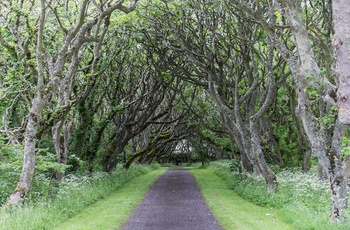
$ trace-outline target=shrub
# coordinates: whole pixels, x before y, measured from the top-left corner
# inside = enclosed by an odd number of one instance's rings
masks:
[[[72,217],[81,211],[86,207],[107,196],[121,187],[127,182],[134,178],[152,170],[159,168],[159,165],[154,164],[150,166],[133,166],[128,170],[123,169],[121,165],[117,167],[116,171],[109,173],[98,172],[90,176],[82,175],[70,175],[66,176],[57,190],[55,196],[49,196],[28,200],[24,206],[10,210],[0,210],[0,229],[52,229],[52,227],[68,218]]]
[[[310,170],[310,173],[306,174],[295,168],[287,168],[283,169],[279,168],[276,173],[278,185],[276,193],[270,195],[267,191],[264,179],[261,177],[253,174],[241,173],[241,174],[236,171],[232,171],[232,167],[235,163],[228,161],[220,161],[211,163],[209,168],[217,175],[222,178],[227,182],[228,186],[244,198],[258,205],[278,208],[284,220],[291,223],[299,229],[348,229],[348,226],[340,224],[334,224],[329,221],[329,215],[331,208],[331,200],[327,181],[320,181],[316,173],[317,170]]]
[[[22,165],[23,157],[22,150],[22,146],[5,145],[0,148],[0,207],[4,203],[15,188],[17,181],[19,177]]]

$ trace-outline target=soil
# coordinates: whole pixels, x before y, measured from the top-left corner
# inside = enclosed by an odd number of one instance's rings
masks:
[[[124,226],[123,230],[220,230],[222,229],[202,198],[200,191],[196,183],[194,178],[188,170],[184,169],[169,169],[164,175],[159,178],[151,188],[141,203],[136,209]]]

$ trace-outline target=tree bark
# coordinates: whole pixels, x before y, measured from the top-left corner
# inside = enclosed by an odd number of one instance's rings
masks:
[[[55,149],[57,156],[57,162],[63,165],[67,165],[68,155],[68,142],[69,134],[72,123],[72,121],[67,122],[67,123],[62,119],[54,126],[53,131],[53,136]],[[54,173],[54,176],[57,181],[61,181],[65,174],[56,170]],[[62,134],[61,132],[63,125],[65,125],[65,129],[64,130]]]
[[[342,124],[350,124],[350,57],[350,15],[350,6],[348,1],[344,0],[333,0],[332,4],[333,8],[333,17],[334,29],[335,33],[333,36],[332,44],[334,48],[336,56],[335,71],[339,79],[339,83],[337,93],[337,104],[339,115],[339,119]]]
[[[236,135],[235,134],[235,129],[240,134],[239,146],[243,147],[241,154],[242,164],[248,163],[246,167],[250,170],[253,166],[257,172],[263,176],[266,182],[268,192],[274,193],[277,185],[276,178],[273,172],[268,167],[265,160],[260,144],[260,138],[259,127],[256,119],[259,119],[268,107],[271,102],[272,98],[272,92],[274,87],[274,83],[272,81],[270,86],[268,95],[265,102],[259,111],[254,114],[251,118],[249,124],[250,128],[249,132],[250,136],[246,134],[242,124],[234,122],[231,116],[233,116],[232,112],[226,107],[219,97],[218,93],[214,84],[212,81],[209,81],[209,90],[214,99],[221,111],[220,111],[225,119],[224,120],[225,125],[230,131],[232,135]],[[237,121],[241,119],[236,117]],[[237,115],[239,114],[237,111]],[[231,129],[236,128],[233,130]]]
[[[32,104],[28,116],[28,122],[26,126],[25,135],[24,156],[23,165],[19,180],[15,190],[11,195],[8,200],[7,205],[11,206],[21,204],[19,203],[24,203],[30,189],[34,175],[35,169],[35,156],[36,136],[39,122],[44,107],[45,101],[44,96],[42,92],[44,85],[44,73],[42,61],[43,51],[43,34],[46,12],[46,4],[44,0],[41,0],[41,7],[38,31],[36,51],[37,70],[38,74],[37,87],[37,91],[35,96],[32,101]]]
[[[25,135],[24,156],[23,165],[19,180],[15,190],[10,197],[6,205],[16,205],[24,202],[29,192],[31,186],[35,171],[35,157],[36,153],[35,149],[36,143],[36,137],[38,122],[40,118],[44,105],[44,100],[38,92],[36,96],[32,102],[32,106],[29,114],[28,121],[26,128]]]
[[[326,83],[320,74],[320,70],[316,62],[311,44],[309,39],[307,30],[301,14],[301,2],[297,4],[287,4],[286,11],[286,15],[293,28],[292,30],[295,37],[296,43],[298,50],[300,64],[298,70],[292,70],[297,85],[298,99],[298,111],[306,133],[311,144],[312,151],[318,158],[319,163],[325,172],[330,182],[330,188],[332,196],[332,208],[331,219],[337,221],[340,219],[345,211],[347,199],[345,190],[344,173],[342,168],[344,163],[341,158],[341,151],[343,132],[343,127],[342,123],[346,123],[348,110],[343,115],[339,110],[339,116],[336,121],[332,139],[332,144],[328,143],[327,136],[330,135],[328,130],[321,124],[319,129],[311,109],[311,104],[307,92],[308,87],[317,88],[322,83]],[[343,1],[342,7],[350,7]],[[340,4],[341,1],[336,1],[332,3]],[[350,67],[348,66],[343,68],[348,71]],[[315,78],[313,83],[309,78]],[[338,40],[336,36],[333,44]],[[343,62],[348,65],[350,62]],[[331,146],[330,150],[326,146]],[[338,47],[338,51],[342,49]],[[339,39],[339,44],[342,42]]]
[[[116,167],[118,163],[118,158],[122,153],[126,146],[128,142],[132,137],[125,134],[123,138],[117,135],[113,140],[106,152],[102,157],[102,162],[101,162],[103,170],[103,171],[108,172],[109,172],[113,171]]]
[[[222,120],[223,125],[234,138],[240,151],[241,161],[244,170],[248,172],[254,172],[254,163],[251,157],[251,146],[250,139],[245,130],[240,117],[239,111],[239,107],[240,106],[236,105],[235,111],[231,111],[223,102],[220,98],[216,89],[215,83],[210,80],[208,82],[208,90],[218,108],[218,109],[221,114]]]
[[[304,173],[308,173],[311,167],[311,160],[310,162],[311,158],[311,149],[308,148],[305,153],[303,160],[302,170]]]
[[[35,153],[36,138],[40,119],[46,103],[50,100],[51,96],[56,93],[57,87],[61,84],[62,80],[64,66],[68,60],[80,49],[83,44],[92,40],[86,37],[86,32],[98,23],[101,24],[104,18],[111,14],[113,11],[118,10],[128,13],[135,9],[136,0],[128,8],[123,5],[123,1],[119,1],[105,9],[104,11],[98,13],[96,17],[89,21],[85,22],[89,0],[82,1],[79,14],[75,25],[67,32],[62,45],[54,58],[44,49],[43,44],[46,13],[49,8],[45,0],[41,0],[36,46],[37,83],[36,94],[32,101],[31,107],[28,116],[28,121],[25,132],[24,157],[23,166],[17,187],[8,200],[7,205],[16,205],[25,201],[30,189],[34,175],[35,167]],[[49,73],[50,80],[45,84],[45,76]]]
[[[344,133],[344,125],[338,118],[335,125],[333,137],[330,150],[328,154],[330,159],[329,176],[330,185],[332,197],[332,207],[331,220],[336,221],[340,221],[346,212],[347,204],[347,193],[348,173],[349,157],[343,155],[342,150],[342,145]]]
[[[251,103],[254,105],[251,108],[251,116],[249,121],[251,137],[252,152],[254,155],[254,161],[256,161],[259,169],[265,180],[267,185],[267,189],[269,193],[274,193],[277,185],[276,176],[268,166],[261,148],[260,142],[260,127],[258,121],[261,120],[266,111],[272,103],[273,99],[276,89],[276,85],[274,76],[273,71],[274,48],[269,39],[268,50],[268,58],[266,62],[266,66],[268,71],[267,76],[267,90],[266,95],[258,111],[255,111],[254,106],[255,103]],[[258,73],[256,64],[253,60],[254,77],[258,77]],[[253,96],[253,102],[257,99]]]
[[[254,119],[250,119],[251,142],[252,142],[252,153],[254,154],[253,158],[257,165],[265,180],[267,185],[267,189],[269,193],[274,193],[276,188],[277,183],[275,174],[272,171],[267,165],[260,145],[260,139],[259,126],[255,119],[253,118]]]

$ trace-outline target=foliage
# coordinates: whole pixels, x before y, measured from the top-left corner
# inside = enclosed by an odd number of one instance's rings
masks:
[[[300,172],[300,170],[293,168],[286,168],[278,170],[276,174],[279,183],[277,192],[274,194],[267,194],[262,177],[250,174],[241,174],[231,170],[230,168],[232,164],[230,161],[218,161],[211,163],[208,169],[212,170],[217,175],[225,180],[228,186],[244,198],[256,204],[269,207],[278,208],[285,221],[292,223],[298,229],[346,229],[345,224],[334,225],[328,221],[329,217],[328,213],[331,205],[328,184],[326,181],[320,181],[315,173],[311,172],[307,174]]]
[[[242,166],[240,161],[234,159],[230,161],[229,165],[230,171],[235,172],[236,172],[236,173],[241,171],[242,170]]]
[[[59,171],[63,172],[68,169],[71,165],[65,165],[57,163],[57,155],[51,152],[46,148],[39,148],[36,160],[36,176],[33,181],[33,185],[30,196],[29,195],[29,200],[34,200],[41,199],[48,196],[56,189],[54,186],[57,182],[52,179],[53,171]],[[3,204],[7,199],[15,187],[15,183],[19,177],[22,165],[23,159],[23,146],[19,145],[5,145],[0,148],[0,168],[1,172],[0,177],[0,204]]]
[[[345,156],[350,156],[350,144],[349,146],[350,139],[349,141],[348,137],[344,136],[343,138],[342,147],[342,154]]]
[[[68,220],[61,224],[59,224],[53,229],[61,230],[68,229],[66,230],[82,229],[86,230],[107,229],[120,229],[132,213],[137,205],[139,204],[150,187],[167,169],[158,169],[134,179],[129,183],[111,194],[107,197],[100,201],[99,201],[85,209],[78,215]],[[100,221],[105,220],[107,221]]]
[[[0,206],[4,203],[14,189],[14,183],[19,177],[23,159],[23,153],[22,155],[23,147],[21,146],[4,145],[0,147],[0,199]]]
[[[264,180],[249,174],[239,174],[242,165],[249,170],[248,156],[260,153],[260,158],[272,165],[298,167],[310,160],[311,147],[320,160],[331,160],[324,150],[333,149],[342,153],[337,157],[342,161],[350,156],[349,137],[343,135],[337,123],[338,109],[325,102],[327,95],[336,100],[336,89],[341,82],[332,66],[334,61],[331,50],[334,27],[332,23],[332,3],[307,0],[303,2],[281,1],[281,6],[275,1],[219,1],[199,0],[139,2],[137,9],[130,14],[118,12],[99,14],[112,5],[122,1],[43,1],[46,5],[42,37],[39,31],[40,1],[15,0],[0,3],[0,20],[3,25],[0,29],[0,186],[0,205],[13,190],[22,166],[23,148],[29,141],[36,150],[36,173],[29,197],[31,201],[57,194],[56,182],[50,179],[55,174],[112,171],[123,158],[135,159],[142,163],[171,159],[178,143],[185,140],[192,159],[205,163],[209,160],[234,157],[246,162],[231,162],[230,167],[235,175],[230,183],[244,196],[261,205],[273,205],[277,207],[290,203],[287,196],[301,200],[300,205],[311,206],[303,198],[309,193],[322,200],[314,191],[305,188],[300,198],[292,193],[297,182],[284,182],[284,177],[277,176],[280,191],[285,191],[286,195],[263,194]],[[26,128],[33,111],[38,111],[32,128]],[[82,12],[80,25],[75,25],[84,2],[87,6]],[[23,138],[27,130],[37,132],[35,137]],[[298,18],[301,30],[296,31],[292,25]],[[38,109],[30,110],[40,99],[44,99]],[[171,133],[168,139],[158,138],[166,131]],[[288,12],[300,12],[288,20]],[[256,129],[251,128],[252,120],[256,120]],[[305,28],[304,36],[295,36]],[[258,137],[254,144],[251,137]],[[125,1],[127,6],[134,1]]]
[[[60,188],[56,191],[54,197],[46,197],[28,202],[22,207],[14,208],[10,210],[4,209],[0,210],[0,229],[51,229],[56,225],[64,221],[69,218],[74,216],[88,206],[110,195],[129,181],[134,178],[155,169],[159,168],[158,164],[149,166],[135,166],[130,168],[130,170],[123,170],[121,166],[119,166],[117,171],[110,173],[96,173],[91,176],[81,175],[83,176],[73,175],[73,174],[66,177],[62,182]]]

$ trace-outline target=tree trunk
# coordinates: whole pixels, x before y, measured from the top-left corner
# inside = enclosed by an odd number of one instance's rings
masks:
[[[132,2],[128,8],[123,5],[123,1],[119,1],[111,5],[106,8],[101,6],[104,11],[99,12],[99,16],[89,21],[85,21],[88,12],[89,0],[85,0],[81,2],[76,24],[71,27],[64,38],[62,46],[58,50],[54,57],[51,57],[49,53],[45,51],[44,44],[44,32],[46,16],[46,12],[49,8],[50,1],[40,0],[39,18],[38,23],[36,45],[36,57],[37,77],[37,83],[36,92],[28,116],[28,121],[25,132],[24,149],[24,157],[23,166],[18,184],[15,190],[8,200],[8,205],[14,205],[24,201],[29,191],[35,171],[35,154],[36,136],[40,118],[44,108],[45,103],[49,101],[52,95],[56,92],[57,88],[62,82],[63,70],[67,60],[71,59],[73,54],[77,53],[84,43],[88,43],[86,36],[91,28],[98,23],[99,26],[103,20],[115,10],[119,10],[128,13],[134,10],[137,1]],[[49,81],[45,84],[45,76],[49,75]],[[95,31],[100,31],[98,26]],[[96,38],[100,33],[96,32]]]
[[[135,159],[142,156],[150,151],[154,151],[158,150],[159,147],[158,146],[153,149],[152,150],[151,146],[146,146],[146,147],[138,152],[137,152],[130,156],[125,165],[124,164],[124,168],[129,169],[131,165]]]
[[[278,165],[282,167],[283,165],[284,167],[284,162],[282,154],[279,143],[277,141],[273,136],[271,136],[271,140],[274,147],[275,152],[277,156],[278,161]]]
[[[335,71],[339,78],[339,83],[337,93],[337,105],[339,113],[339,119],[341,123],[346,124],[350,124],[350,57],[350,15],[350,6],[348,0],[335,0],[332,2],[333,10],[333,17],[334,29],[335,33],[333,37],[332,44],[335,49],[336,53],[336,58]]]
[[[16,205],[24,202],[29,192],[31,186],[35,171],[35,157],[36,153],[35,149],[36,143],[36,137],[38,124],[44,105],[44,101],[39,91],[34,99],[33,98],[32,105],[28,117],[28,122],[26,128],[25,135],[24,156],[23,165],[19,180],[15,190],[10,197],[6,205]]]
[[[237,130],[236,132],[231,132],[231,136],[233,136],[233,138],[232,143],[233,141],[237,144],[239,151],[239,158],[241,162],[242,166],[242,170],[249,173],[253,173],[254,171],[254,166],[248,155],[247,150],[243,147],[245,146],[249,146],[249,144],[242,142],[245,142],[250,139],[248,138],[242,138],[242,134]],[[233,150],[235,148],[232,148],[232,152]]]
[[[248,136],[243,123],[240,117],[239,108],[239,104],[235,105],[235,111],[231,111],[223,102],[218,94],[215,83],[210,80],[208,82],[208,91],[218,108],[222,118],[222,122],[224,127],[230,134],[234,139],[239,149],[242,166],[244,171],[249,172],[254,172],[254,163],[250,157],[251,151],[251,147],[249,135]]]
[[[257,123],[254,119],[251,119],[250,122],[251,140],[252,148],[253,158],[261,173],[265,179],[267,185],[267,189],[269,193],[273,193],[275,192],[277,183],[275,174],[272,171],[267,165],[260,145],[260,138],[259,127]]]
[[[331,219],[334,221],[339,221],[343,217],[347,207],[347,195],[348,169],[349,157],[343,155],[342,151],[342,147],[344,132],[344,126],[342,122],[339,117],[336,122],[334,128],[334,132],[330,150],[328,154],[330,159],[329,178],[332,197],[332,210]]]
[[[267,91],[265,96],[264,94],[264,98],[260,103],[259,109],[256,111],[257,98],[258,98],[256,93],[253,93],[251,98],[253,103],[250,104],[249,111],[250,115],[249,124],[250,130],[251,148],[253,156],[253,160],[255,161],[258,168],[263,176],[265,180],[267,185],[267,189],[269,193],[274,193],[277,185],[276,176],[268,166],[261,148],[260,132],[260,128],[259,121],[261,120],[273,101],[274,96],[276,92],[276,86],[275,77],[273,72],[274,46],[273,46],[268,38],[268,45],[269,55],[266,61],[268,74],[267,75]],[[259,72],[255,62],[253,60],[253,66],[254,76],[256,79],[259,75]]]
[[[310,169],[311,165],[311,160],[310,162],[311,157],[311,153],[312,153],[311,149],[307,149],[304,156],[303,161],[302,170],[304,173],[308,173]]]
[[[218,93],[215,86],[213,82],[209,81],[209,91],[217,105],[220,109],[225,127],[229,130],[232,136],[234,136],[237,142],[241,152],[241,158],[244,168],[250,170],[251,172],[253,167],[257,173],[262,175],[265,179],[267,186],[268,192],[275,192],[276,182],[276,178],[274,174],[268,167],[261,149],[260,142],[259,134],[259,130],[256,123],[256,118],[260,118],[271,101],[272,91],[270,91],[263,106],[250,120],[250,130],[245,130],[242,119],[240,117],[239,108],[235,108],[235,111],[233,112],[223,103],[219,97]],[[270,90],[272,90],[274,84],[275,83],[271,82],[271,86]]]
[[[263,134],[268,136],[265,139],[264,142],[271,142],[273,146],[273,151],[274,149],[275,156],[271,156],[276,163],[280,166],[284,166],[284,162],[280,146],[279,142],[276,139],[273,133],[275,133],[274,132],[271,120],[266,116],[263,116],[260,122],[262,127],[263,127],[265,134]]]
[[[297,140],[299,147],[300,150],[306,148],[305,153],[303,157],[303,162],[302,169],[304,173],[308,173],[310,169],[311,165],[311,156],[312,154],[311,145],[300,121],[300,119],[297,114],[296,115],[295,108],[297,103],[295,100],[295,89],[287,85],[290,95],[289,106],[292,113],[297,132]]]
[[[343,128],[341,123],[346,123],[348,111],[345,107],[343,113],[339,110],[339,117],[336,122],[333,134],[331,149],[328,151],[330,145],[326,137],[330,135],[325,127],[318,128],[312,112],[309,98],[307,92],[308,87],[316,88],[326,83],[320,75],[320,71],[315,59],[305,23],[301,14],[301,4],[288,4],[286,11],[286,15],[292,25],[298,51],[300,64],[298,69],[292,69],[297,87],[298,99],[298,112],[311,145],[312,151],[318,158],[319,163],[326,174],[330,182],[330,186],[332,197],[332,209],[331,220],[339,220],[342,216],[345,210],[345,205],[347,200],[344,188],[344,177],[342,168],[344,163],[341,159],[341,151],[343,132]],[[348,23],[350,13],[340,9],[349,9],[348,3],[341,0],[333,1],[333,8],[335,6],[334,14],[338,14],[335,20],[339,22],[342,17],[348,18],[341,23]],[[340,47],[343,43],[339,36],[334,36],[333,44],[338,50],[339,61],[343,58],[349,58],[344,56],[344,47]],[[350,70],[349,59],[340,64],[348,65],[341,68],[339,75],[348,76]],[[307,78],[311,76],[316,78],[313,83]],[[341,27],[342,32],[347,31],[344,27]],[[340,82],[344,82],[340,77]],[[340,13],[346,13],[342,16]],[[348,72],[343,72],[345,70]]]
[[[110,148],[108,148],[102,158],[102,165],[103,171],[108,172],[109,172],[113,171],[116,167],[118,163],[118,158],[122,153],[124,150],[124,149],[128,142],[128,140],[119,140],[122,142],[116,142],[120,139],[115,139],[112,144]]]
[[[7,203],[8,206],[15,205],[20,203],[24,203],[30,189],[34,175],[35,171],[35,157],[36,153],[35,149],[36,143],[36,136],[39,122],[44,107],[45,101],[44,97],[48,97],[42,93],[44,86],[44,74],[42,61],[43,49],[43,33],[45,20],[46,10],[45,11],[46,5],[45,0],[41,0],[40,18],[39,23],[37,39],[36,50],[36,56],[38,76],[36,94],[32,101],[32,104],[28,116],[28,121],[26,126],[24,144],[24,156],[23,165],[19,180],[15,190],[11,195]]]
[[[68,122],[63,132],[64,132],[62,135],[61,131],[64,123],[65,123],[63,119],[60,121],[54,126],[53,131],[53,136],[55,149],[57,156],[57,162],[61,164],[66,165],[67,164],[68,154],[67,155],[68,149],[68,140],[70,128],[72,124],[72,122]],[[54,176],[57,181],[61,181],[65,174],[56,170],[55,169]]]
[[[324,166],[322,166],[320,161],[318,161],[317,169],[318,175],[318,179],[322,181],[324,181],[328,179],[327,174],[323,167]]]
[[[333,152],[329,152],[329,155],[331,159],[331,162],[329,170],[329,174],[330,186],[332,197],[332,207],[331,220],[335,221],[339,221],[346,211],[347,205],[347,199],[346,195],[347,191],[347,181],[344,177],[344,176],[342,168],[342,161],[338,158],[337,154]]]

